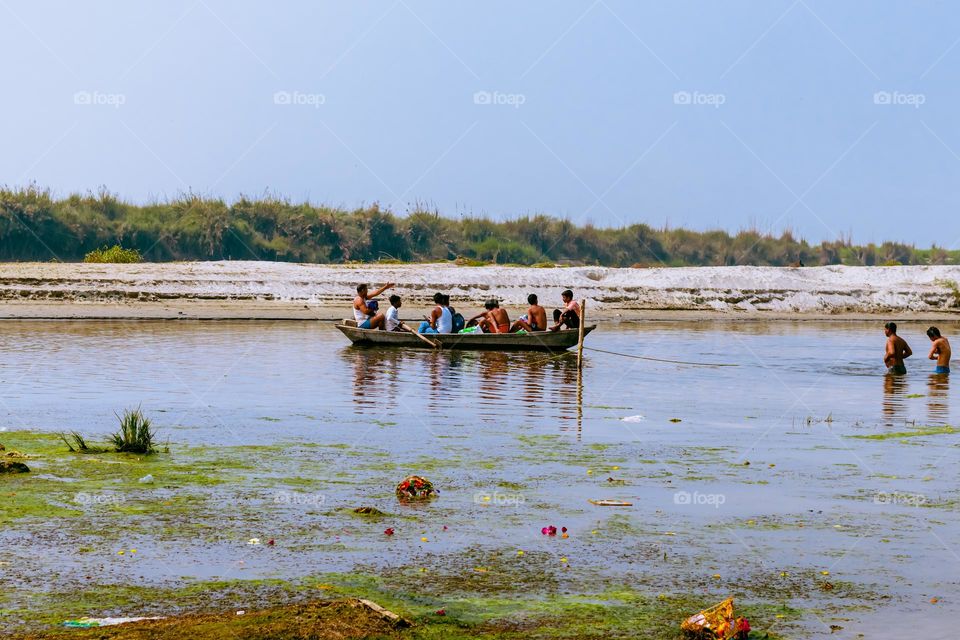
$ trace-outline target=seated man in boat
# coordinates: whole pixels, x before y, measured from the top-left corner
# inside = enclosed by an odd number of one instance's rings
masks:
[[[401,299],[399,295],[394,294],[389,297],[390,306],[387,310],[385,317],[385,329],[388,331],[402,331],[401,325],[401,321],[399,317],[399,310],[402,305]]]
[[[453,327],[453,316],[448,305],[444,304],[447,299],[443,294],[438,292],[432,297],[436,305],[429,316],[425,316],[425,321],[421,323],[418,332],[423,334],[432,333],[438,333],[447,334],[452,333]]]
[[[553,312],[554,325],[549,328],[550,331],[556,331],[563,327],[567,329],[578,329],[580,325],[580,316],[581,312],[580,305],[573,298],[573,292],[569,289],[562,292],[561,295],[564,305],[563,311],[556,309]]]
[[[485,310],[469,320],[466,325],[467,327],[478,326],[486,333],[508,333],[510,330],[510,323],[507,311],[499,307],[499,301],[491,299],[484,303]]]
[[[527,297],[529,306],[527,313],[514,322],[510,329],[511,333],[522,329],[528,332],[545,331],[547,328],[547,320],[545,308],[538,304],[538,298],[536,294],[531,294]]]
[[[353,302],[353,309],[357,327],[363,329],[380,329],[384,328],[385,317],[383,313],[378,312],[376,304],[368,304],[368,302],[388,289],[393,287],[395,283],[387,283],[372,293],[369,292],[367,284],[361,284],[356,287],[357,295]]]
[[[455,308],[451,306],[449,294],[444,294],[442,305],[448,308],[452,317],[452,333],[457,333],[465,327],[465,320],[462,315],[457,312]]]

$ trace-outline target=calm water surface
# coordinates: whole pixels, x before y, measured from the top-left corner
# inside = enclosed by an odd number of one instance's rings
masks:
[[[0,322],[0,430],[80,431],[96,438],[113,431],[116,411],[139,405],[152,416],[171,446],[218,444],[240,447],[303,443],[376,453],[396,466],[386,473],[357,456],[336,461],[337,496],[347,504],[380,500],[388,510],[393,483],[422,467],[444,490],[428,519],[472,524],[436,541],[431,553],[542,544],[539,527],[564,522],[577,532],[628,527],[630,534],[574,543],[564,551],[608,584],[621,582],[652,591],[688,587],[721,596],[738,590],[736,584],[715,585],[707,578],[716,572],[748,582],[763,572],[830,573],[833,579],[885,598],[869,600],[869,612],[834,611],[847,633],[888,633],[892,627],[925,638],[951,637],[960,608],[959,437],[948,433],[919,438],[878,440],[861,437],[958,423],[957,381],[933,375],[923,326],[905,323],[900,330],[916,353],[904,378],[884,375],[882,323],[608,323],[588,338],[591,347],[638,356],[734,366],[703,367],[644,360],[588,351],[581,378],[573,355],[384,351],[352,347],[330,324],[289,322]],[[391,556],[378,547],[380,538],[339,528],[336,537],[352,544],[349,555],[315,549],[309,554],[244,562],[243,577],[296,576],[323,567],[345,570],[357,562],[415,562],[417,550]],[[159,537],[139,541],[145,557],[136,571],[153,579],[224,577],[223,564],[175,549],[172,542]],[[19,558],[43,576],[48,566],[35,557],[71,558],[71,550],[12,531],[0,535],[0,542],[22,544]],[[667,568],[613,562],[622,554],[638,558],[640,539],[681,560]],[[493,491],[504,482],[523,487],[506,510],[476,502],[477,492]],[[800,633],[829,636],[830,598],[806,604],[825,613],[806,618]],[[330,527],[330,515],[292,512],[273,515],[286,526]],[[85,565],[76,569],[119,581],[130,577],[123,568]],[[587,503],[594,497],[634,501],[630,510],[605,511]],[[306,457],[287,460],[290,472],[313,473]],[[853,608],[857,596],[838,592],[837,603]],[[945,336],[956,335],[958,325],[941,324]]]

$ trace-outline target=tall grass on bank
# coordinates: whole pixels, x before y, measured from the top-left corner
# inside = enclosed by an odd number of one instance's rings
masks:
[[[120,430],[111,436],[111,441],[117,452],[124,452],[144,454],[149,454],[155,452],[155,437],[150,420],[144,416],[140,409],[126,410],[122,416],[117,416],[120,421]]]
[[[624,267],[706,265],[809,265],[960,264],[960,252],[936,247],[921,249],[897,241],[857,246],[848,237],[812,245],[786,231],[777,236],[754,228],[731,234],[724,231],[694,231],[637,224],[615,228],[575,225],[571,221],[545,215],[527,215],[502,221],[470,216],[452,219],[419,204],[400,214],[382,208],[377,204],[351,210],[290,201],[270,194],[255,199],[242,196],[232,204],[188,192],[168,201],[139,205],[128,204],[106,190],[57,198],[34,184],[25,188],[0,188],[0,260],[80,261],[92,253],[92,259],[115,261],[132,259],[134,252],[148,261],[243,259],[328,263],[388,261],[392,262],[461,261],[466,264],[585,264]]]

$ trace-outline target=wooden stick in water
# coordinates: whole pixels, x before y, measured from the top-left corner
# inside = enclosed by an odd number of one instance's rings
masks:
[[[580,316],[578,340],[578,350],[577,352],[578,356],[577,360],[578,366],[578,370],[582,370],[583,346],[585,335],[585,312],[586,300],[582,299],[580,307],[581,311]]]

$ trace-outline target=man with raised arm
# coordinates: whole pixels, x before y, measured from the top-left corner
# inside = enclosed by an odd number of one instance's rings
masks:
[[[388,289],[393,287],[395,283],[387,283],[372,293],[369,292],[367,284],[361,284],[356,287],[357,294],[353,302],[353,309],[357,327],[363,329],[384,329],[385,319],[384,314],[378,311],[378,305],[368,302]]]

